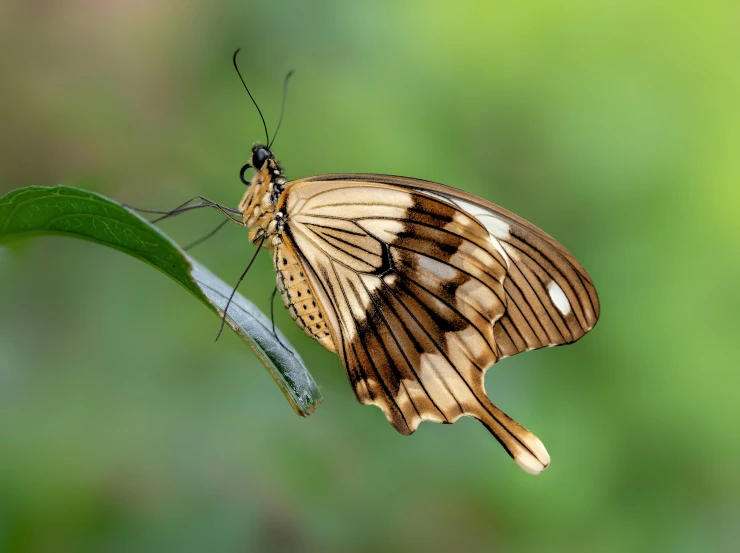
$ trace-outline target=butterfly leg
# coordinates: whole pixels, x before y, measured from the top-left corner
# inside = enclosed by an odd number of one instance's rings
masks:
[[[221,205],[202,196],[196,196],[173,209],[168,211],[152,210],[138,208],[133,206],[125,205],[128,208],[140,213],[155,214],[161,215],[161,217],[155,219],[151,222],[155,224],[163,220],[176,215],[197,209],[208,207],[215,207],[232,221],[244,227],[242,219],[242,213],[238,210]],[[191,205],[195,200],[200,200],[202,203]]]
[[[183,250],[188,251],[198,245],[209,239],[217,233],[223,228],[224,228],[229,221],[228,219],[223,219],[214,229],[204,236],[197,240],[185,246],[183,246]]]
[[[277,338],[276,329],[275,330],[274,311],[274,300],[278,290],[277,285],[274,289],[270,299],[270,310],[272,327],[272,331],[273,335]]]
[[[231,221],[241,226],[245,226],[241,218],[241,212],[221,205],[211,201],[201,196],[196,196],[172,210],[166,211],[150,210],[138,208],[131,206],[125,206],[139,213],[157,214],[162,216],[150,222],[155,224],[169,217],[204,207],[215,207],[221,211],[227,218],[221,222],[211,231],[199,239],[183,247],[184,250],[187,251],[204,242],[216,234]],[[189,205],[196,200],[201,200],[202,203],[195,205]]]
[[[229,297],[223,312],[222,319],[219,331],[214,341],[218,341],[223,331],[226,321],[228,310],[239,286],[243,280],[256,259],[265,238],[263,237],[256,250],[252,258],[246,268],[240,276]]]
[[[284,345],[277,334],[275,325],[274,316],[274,300],[278,291],[277,285],[274,289],[270,299],[270,311],[272,327],[272,331],[273,335],[281,346],[292,354],[292,351]]]
[[[487,398],[481,402],[483,408],[472,415],[479,420],[494,436],[519,466],[525,471],[531,474],[539,474],[550,464],[550,456],[541,441],[533,434],[494,405]]]

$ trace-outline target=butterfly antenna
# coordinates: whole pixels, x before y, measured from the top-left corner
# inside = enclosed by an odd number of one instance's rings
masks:
[[[254,255],[246,268],[239,278],[230,295],[222,315],[222,319],[219,331],[214,341],[218,341],[222,333],[224,328],[229,307],[234,297],[239,286],[256,259],[265,240],[267,235],[263,234]]]
[[[286,102],[289,79],[293,75],[294,71],[290,70],[284,79],[283,88],[283,93],[279,121],[271,142],[269,142],[267,149],[271,150],[281,126],[283,118]]]
[[[266,143],[270,143],[269,135],[264,117],[258,105],[246,84],[239,70],[236,59],[239,52],[241,48],[238,48],[233,55],[233,64],[238,75],[243,85],[249,96],[256,108],[261,118],[266,135]]]

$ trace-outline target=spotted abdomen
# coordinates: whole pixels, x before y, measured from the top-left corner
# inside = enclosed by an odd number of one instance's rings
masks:
[[[327,324],[327,320],[305,274],[303,269],[297,259],[283,244],[274,247],[274,263],[277,273],[277,287],[281,294],[283,303],[288,310],[290,315],[303,330],[308,335],[319,342],[322,346],[331,352],[335,352],[335,347]]]

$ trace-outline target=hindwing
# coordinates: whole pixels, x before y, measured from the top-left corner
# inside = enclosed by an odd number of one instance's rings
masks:
[[[595,324],[599,303],[588,275],[563,247],[534,226],[484,200],[444,186],[413,179],[374,175],[326,175],[295,181],[285,191],[277,208],[287,215],[282,238],[304,266],[312,286],[327,315],[334,342],[359,402],[378,405],[400,433],[411,434],[423,419],[450,423],[467,414],[481,420],[525,471],[540,473],[550,459],[539,440],[493,405],[484,392],[484,371],[503,356],[538,347],[575,341]]]

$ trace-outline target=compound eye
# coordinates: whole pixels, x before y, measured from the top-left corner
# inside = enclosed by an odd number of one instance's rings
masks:
[[[252,155],[252,165],[256,170],[260,170],[266,161],[269,157],[269,152],[264,148],[260,148],[255,149]]]

